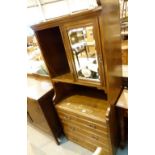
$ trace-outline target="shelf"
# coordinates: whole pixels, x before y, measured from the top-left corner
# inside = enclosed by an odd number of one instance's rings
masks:
[[[73,75],[72,77],[71,73],[67,73],[59,76],[55,76],[57,77],[52,78],[52,81],[57,82],[66,82],[64,83],[68,82],[66,83],[71,83],[75,80],[73,80]]]
[[[102,86],[101,86],[100,82],[96,82],[92,81],[79,79],[79,82],[78,79],[76,82],[74,79],[71,73],[67,73],[59,76],[57,76],[51,79],[53,83],[54,82],[59,82],[72,84],[85,86],[94,87],[104,90],[106,89]]]

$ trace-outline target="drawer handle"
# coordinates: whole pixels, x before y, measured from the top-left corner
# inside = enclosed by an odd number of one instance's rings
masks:
[[[96,140],[100,139],[99,138],[93,135],[92,138]]]
[[[70,127],[71,130],[74,131],[77,129],[74,127]]]
[[[71,120],[71,118],[67,116],[62,117],[66,120]]]
[[[91,124],[87,125],[92,128],[96,129],[96,125]]]

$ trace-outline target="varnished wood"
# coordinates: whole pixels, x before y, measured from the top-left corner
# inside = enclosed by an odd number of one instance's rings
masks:
[[[115,104],[122,89],[122,81],[121,79],[122,75],[122,71],[121,64],[122,66],[121,51],[121,45],[120,26],[120,20],[119,4],[118,0],[100,0],[101,4],[101,5],[103,8],[102,14],[100,16],[100,29],[102,46],[104,63],[106,74],[106,80],[108,99],[109,103],[113,105],[114,104]]]
[[[64,120],[63,116],[62,118],[60,114],[59,116],[61,120],[61,124],[62,122],[63,126],[67,125],[68,127],[70,125],[74,127],[75,126],[79,126],[79,127],[89,131],[93,133],[98,136],[101,136],[101,139],[106,139],[107,135],[108,135],[107,131],[104,130],[108,130],[106,129],[102,130],[98,129],[98,126],[96,126],[92,123],[90,124],[86,123],[88,124],[81,123],[72,119],[72,120],[69,121],[69,122],[65,120]],[[95,126],[96,128],[94,128]]]
[[[109,149],[109,144],[104,143],[104,141],[99,142],[101,141],[96,140],[93,138],[89,136],[87,136],[80,131],[81,132],[71,130],[67,128],[64,127],[64,131],[66,135],[70,135],[71,132],[73,136],[74,134],[74,137],[79,138],[80,137],[87,140],[84,141],[91,143],[90,144],[97,146],[96,147],[98,146],[103,147],[104,147],[104,151],[105,149],[108,153]]]
[[[40,98],[48,92],[53,89],[53,87],[49,79],[45,77],[35,76],[28,76],[27,79],[27,97],[34,100],[38,100]]]
[[[52,98],[54,94],[53,89],[53,87],[49,79],[45,77],[35,76],[28,76],[27,81],[28,87],[27,101],[27,105],[28,119],[29,117],[31,121],[29,122],[31,123],[45,132],[53,136],[58,144],[61,142],[58,140],[63,134],[62,128],[58,117],[54,107],[52,103]]]
[[[84,80],[74,81],[73,77],[71,73],[68,73],[58,76],[55,77],[50,80],[54,83],[57,82],[61,82],[65,83],[74,84],[86,86],[93,87],[98,87],[96,88],[101,89],[105,91],[106,93],[106,88],[100,85],[100,83],[91,81],[87,81],[86,83],[86,80]]]
[[[121,49],[123,50],[127,50],[128,48],[128,40],[122,40],[122,44]]]
[[[99,124],[95,119],[93,121],[91,118],[91,120],[81,117],[81,115],[79,115],[72,113],[72,116],[68,111],[66,112],[70,114],[67,114],[67,115],[59,111],[58,110],[59,116],[64,123],[68,121],[72,122],[72,124],[76,124],[77,121],[82,127],[83,125],[90,129],[91,128],[92,130],[93,128],[95,132],[97,130],[103,133],[103,135],[107,135],[108,134],[108,130],[106,124],[104,123],[100,124],[102,123]]]
[[[123,90],[117,102],[116,106],[121,108],[128,109],[128,90],[127,89],[123,89]]]
[[[118,117],[120,132],[120,139],[121,137],[120,142],[120,147],[123,148],[125,147],[126,139],[125,137],[127,133],[125,131],[125,119],[123,118],[128,117],[128,91],[127,89],[123,89],[123,90],[120,97],[119,98],[116,105],[118,107],[117,111],[118,109]]]
[[[37,31],[53,27],[59,26],[63,24],[64,23],[66,23],[79,20],[80,22],[80,20],[85,18],[86,20],[89,17],[96,15],[97,13],[102,11],[102,7],[100,6],[96,8],[91,10],[81,11],[67,15],[66,15],[52,19],[49,20],[45,22],[42,22],[38,24],[31,26],[34,31]]]
[[[35,32],[45,60],[50,73],[51,81],[54,87],[54,95],[53,102],[55,105],[60,120],[66,136],[71,140],[93,151],[98,147],[97,144],[102,143],[106,136],[108,143],[108,151],[103,146],[104,155],[115,155],[116,149],[118,142],[117,133],[117,121],[115,115],[115,109],[114,107],[122,89],[122,83],[121,79],[122,75],[122,66],[121,43],[120,27],[119,8],[118,0],[101,0],[97,3],[101,5],[94,9],[76,13],[57,18],[32,26],[32,27]],[[79,80],[77,77],[70,45],[69,38],[66,32],[68,29],[83,26],[89,25],[92,24],[94,28],[94,37],[96,44],[96,49],[98,53],[98,57],[101,61],[99,64],[99,73],[101,78],[101,82],[89,82],[85,80]],[[78,126],[86,130],[94,135],[100,136],[99,139],[96,144],[90,143],[88,139],[92,139],[91,134],[87,134],[88,138],[81,139],[80,135],[84,135],[84,131],[80,133],[80,128],[75,134],[67,127],[76,127]],[[58,43],[54,42],[58,39]],[[75,135],[79,133],[79,137]]]
[[[63,100],[58,104],[55,106],[60,109],[63,108],[65,110],[67,110],[88,118],[95,119],[102,122],[105,122],[105,118],[106,106],[104,109],[102,105],[104,105],[107,103],[102,100],[95,99],[90,97],[77,95],[75,95],[70,97],[69,97]],[[93,103],[99,104],[99,108],[97,108],[97,106],[94,107],[90,105],[92,104],[90,103],[95,104]],[[100,108],[101,106],[102,108],[102,109]]]
[[[128,40],[122,40],[122,48],[121,46],[122,52],[122,64],[124,65],[128,65]]]
[[[27,106],[28,114],[30,115],[28,115],[31,119],[31,123],[33,124],[42,130],[50,135],[51,135],[51,132],[47,122],[41,109],[40,106],[39,106],[37,101],[33,100],[28,98],[27,102],[28,102]]]
[[[73,135],[69,134],[66,135],[68,139],[86,148],[91,151],[92,151],[96,150],[96,146],[93,145],[84,140],[83,138],[79,138],[78,136],[78,138]]]
[[[95,151],[97,147],[98,147],[96,143],[92,144],[89,140],[88,142],[87,139],[82,137],[82,135],[79,135],[77,136],[70,132],[67,133],[67,138],[71,139],[72,141],[83,146],[87,148],[91,151]],[[109,155],[110,151],[106,148],[102,147],[104,148],[104,152],[107,153],[104,155]]]
[[[66,56],[64,47],[61,36],[59,29],[59,27],[56,27],[54,28],[35,32],[40,47],[43,55],[43,57],[46,61],[45,62],[51,77],[54,77],[58,75],[59,75],[70,72],[69,71],[69,67],[68,65]]]
[[[118,127],[118,122],[116,113],[116,109],[115,106],[111,106],[109,109],[109,110],[106,116],[107,117],[106,122],[107,120],[107,126],[109,130],[109,134],[110,132],[109,136],[108,134],[110,141],[112,147],[110,149],[110,153],[111,155],[116,154],[117,149],[119,144]]]
[[[71,130],[76,131],[88,136],[89,137],[100,142],[100,143],[104,143],[108,145],[109,145],[108,138],[106,135],[101,136],[100,134],[96,134],[96,133],[89,130],[87,130],[84,128],[82,127],[84,126],[80,126],[73,124],[64,124],[64,128]]]

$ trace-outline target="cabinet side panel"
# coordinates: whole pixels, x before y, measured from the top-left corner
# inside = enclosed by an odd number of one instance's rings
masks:
[[[120,19],[119,4],[118,0],[101,0],[101,4],[103,8],[102,11],[102,12],[99,18],[100,27],[101,39],[102,45],[103,57],[105,65],[106,79],[107,90],[108,98],[109,103],[113,105],[116,101],[119,95],[122,88],[122,82],[121,78],[122,74],[122,68],[121,49],[121,45],[120,26]]]
[[[48,125],[49,125],[54,137],[55,137],[55,138],[58,143],[58,138],[60,138],[63,134],[63,130],[60,122],[56,111],[54,106],[52,102],[52,98],[54,94],[54,93],[53,89],[52,91],[48,92],[45,96],[40,99],[39,98],[39,103],[41,107],[46,119],[48,123]]]

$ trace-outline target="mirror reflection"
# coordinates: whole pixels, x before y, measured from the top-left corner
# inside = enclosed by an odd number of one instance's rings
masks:
[[[88,80],[99,81],[98,65],[96,48],[95,47],[95,41],[93,33],[93,26],[89,26],[85,27],[79,28],[69,30],[68,33],[72,50],[74,57],[74,61],[77,73],[79,79],[84,79]]]

